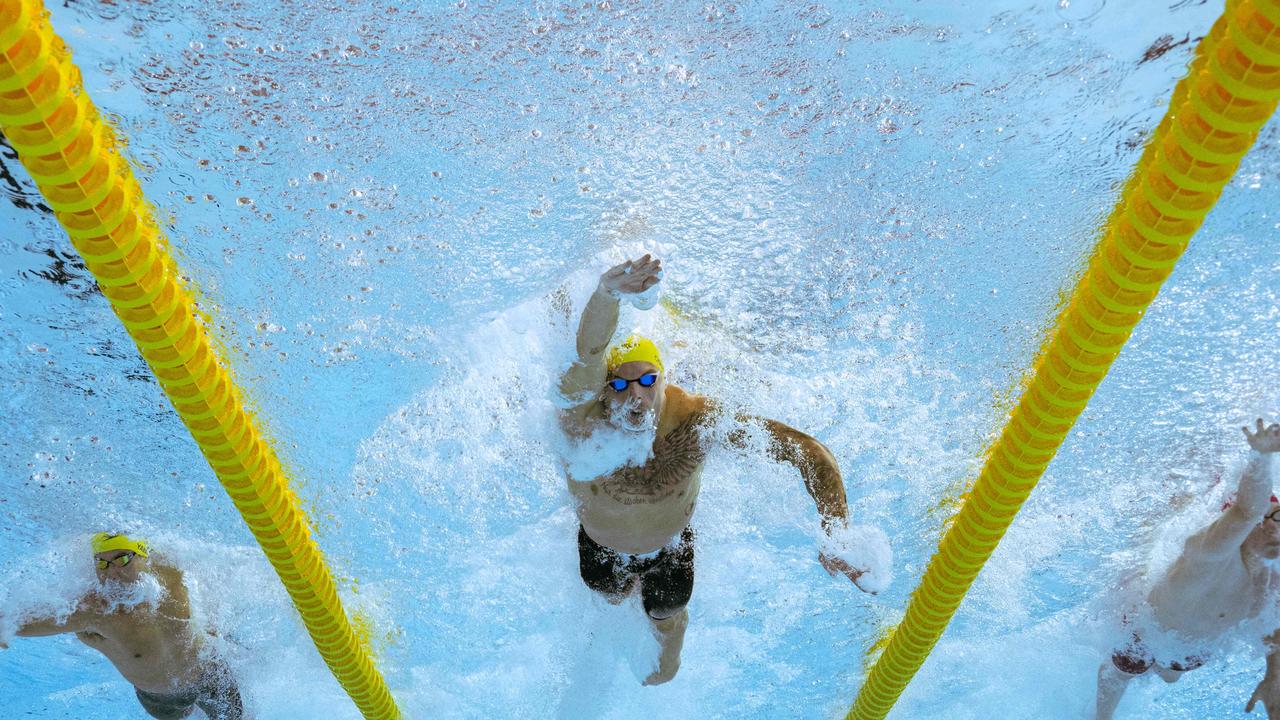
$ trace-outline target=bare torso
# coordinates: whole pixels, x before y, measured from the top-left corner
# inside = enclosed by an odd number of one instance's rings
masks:
[[[1193,638],[1213,638],[1244,620],[1258,616],[1269,598],[1274,598],[1280,578],[1270,567],[1259,560],[1248,562],[1238,553],[1234,562],[1225,562],[1185,552],[1152,588],[1148,598],[1156,619],[1166,628]]]
[[[201,662],[198,656],[202,643],[190,626],[190,615],[186,592],[177,574],[168,568],[157,567],[152,571],[166,591],[164,598],[156,605],[142,604],[130,609],[109,611],[107,601],[95,594],[89,595],[82,603],[81,610],[87,619],[81,624],[85,629],[75,633],[79,640],[107,657],[126,680],[142,690],[158,693],[173,693],[194,685],[200,678]]]
[[[623,553],[640,554],[652,552],[665,546],[688,525],[696,503],[706,453],[700,432],[702,400],[670,385],[666,391],[663,413],[656,432],[652,457],[641,467],[629,465],[590,480],[570,478],[569,488],[577,503],[578,516],[588,536],[598,543]],[[603,422],[603,410],[588,413],[588,422],[597,425]]]

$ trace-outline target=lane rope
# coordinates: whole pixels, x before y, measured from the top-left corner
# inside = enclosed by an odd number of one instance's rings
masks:
[[[938,641],[976,577],[1034,487],[1183,252],[1280,100],[1280,0],[1229,0],[1223,15],[1198,45],[1187,77],[1177,84],[1168,111],[1146,147],[1103,231],[1089,264],[1030,373],[1031,380],[1001,434],[988,453],[981,472],[913,594],[905,614],[866,677],[846,720],[880,720],[885,717]]]
[[[343,608],[333,579],[278,458],[259,430],[183,285],[153,210],[120,150],[122,143],[88,97],[67,47],[54,31],[40,0],[0,0],[0,129],[16,151],[155,376],[282,581],[324,661],[366,719],[395,720],[402,716],[362,637],[353,628]]]

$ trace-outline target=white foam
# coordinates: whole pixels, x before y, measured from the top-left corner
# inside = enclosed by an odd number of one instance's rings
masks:
[[[892,580],[892,552],[887,535],[880,528],[866,525],[852,525],[834,528],[830,536],[825,538],[822,547],[824,553],[837,557],[855,569],[864,573],[857,579],[858,586],[865,591],[878,593],[888,588]]]
[[[588,481],[627,466],[641,467],[652,457],[655,432],[652,428],[647,432],[635,432],[622,429],[612,424],[601,424],[588,435],[579,439],[569,439],[564,442],[565,454],[565,465],[570,477],[577,481]]]
[[[634,293],[622,296],[633,308],[639,311],[647,311],[653,309],[660,302],[662,287],[661,289],[661,282],[639,293]]]
[[[112,577],[102,582],[95,588],[95,593],[107,602],[107,612],[128,611],[144,605],[155,607],[163,600],[167,593],[156,576],[151,572],[142,572],[135,582],[124,583]]]

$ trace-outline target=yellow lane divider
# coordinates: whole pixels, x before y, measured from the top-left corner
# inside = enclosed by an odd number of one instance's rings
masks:
[[[1033,368],[1030,383],[996,443],[991,448],[979,476],[911,598],[906,613],[867,678],[846,718],[861,720],[884,718],[937,642],[969,588],[1167,277],[1280,100],[1280,0],[1231,0],[1209,35],[1200,42],[1188,76],[1176,86],[1169,110],[1150,141],[1104,230],[1088,267]]]
[[[242,403],[241,394],[215,350],[187,291],[181,286],[153,211],[120,151],[120,143],[87,95],[66,46],[55,34],[40,0],[0,0],[0,129],[14,147],[159,382],[283,582],[324,661],[366,718],[391,719],[402,717],[365,644],[353,630],[337,594],[335,584],[278,459]]]

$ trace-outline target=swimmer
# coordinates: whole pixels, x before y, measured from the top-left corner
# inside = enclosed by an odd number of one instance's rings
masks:
[[[120,534],[97,533],[91,540],[98,584],[80,599],[76,608],[66,618],[50,617],[21,621],[16,634],[27,638],[72,633],[82,642],[106,656],[126,680],[134,686],[137,699],[150,716],[161,720],[177,720],[188,717],[198,705],[211,720],[240,720],[246,717],[235,681],[226,663],[203,652],[203,637],[191,629],[188,596],[181,571],[151,554],[146,543]],[[152,601],[136,602],[152,578],[162,592]],[[0,648],[8,647],[0,640]]]
[[[1240,479],[1236,498],[1218,518],[1186,540],[1181,555],[1151,589],[1146,601],[1155,627],[1139,628],[1126,617],[1127,644],[1115,650],[1109,662],[1104,662],[1098,673],[1096,716],[1099,720],[1110,720],[1130,680],[1153,669],[1165,682],[1175,682],[1183,673],[1198,668],[1209,659],[1204,653],[1192,652],[1171,657],[1155,653],[1143,636],[1171,631],[1186,640],[1210,643],[1244,620],[1257,617],[1265,605],[1280,600],[1275,591],[1280,585],[1274,562],[1280,555],[1280,503],[1272,493],[1271,459],[1280,449],[1280,423],[1267,426],[1258,418],[1255,432],[1242,428],[1253,453]],[[1249,713],[1260,700],[1271,720],[1280,720],[1280,630],[1264,640],[1267,650],[1266,671],[1245,708]]]
[[[577,360],[562,378],[561,393],[580,402],[561,416],[564,431],[577,442],[594,438],[602,452],[618,459],[597,476],[592,469],[568,480],[580,521],[578,539],[581,576],[587,586],[616,604],[637,590],[662,646],[657,668],[643,683],[649,686],[670,681],[678,671],[694,577],[694,534],[689,524],[697,498],[706,451],[706,429],[721,415],[716,403],[668,383],[658,348],[650,340],[633,336],[617,347],[609,348],[618,323],[620,298],[642,294],[660,283],[661,261],[647,255],[621,264],[605,272],[583,313],[577,336]],[[746,425],[757,422],[770,437],[770,456],[795,465],[816,505],[829,541],[818,558],[830,575],[842,574],[861,588],[872,578],[867,567],[856,567],[847,559],[852,538],[841,471],[831,452],[817,440],[780,422],[740,416],[726,441],[740,448],[745,445]]]

